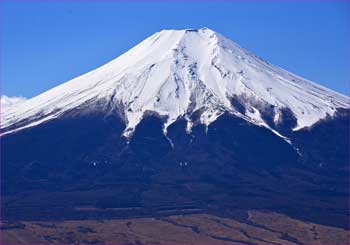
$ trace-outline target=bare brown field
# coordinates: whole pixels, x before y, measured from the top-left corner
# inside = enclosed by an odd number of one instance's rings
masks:
[[[300,221],[278,213],[255,211],[250,211],[247,221],[240,221],[230,218],[224,218],[212,215],[202,214],[177,215],[160,218],[145,218],[98,220],[78,220],[54,222],[21,222],[3,224],[2,237],[2,244],[348,244],[350,240],[350,232],[343,229]]]

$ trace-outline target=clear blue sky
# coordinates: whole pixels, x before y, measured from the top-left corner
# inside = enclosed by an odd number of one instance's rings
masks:
[[[1,1],[1,67],[2,93],[11,96],[19,96],[32,97],[48,89],[97,67],[118,56],[151,34],[162,29],[176,29],[208,27],[223,34],[272,63],[304,77],[348,95],[350,88],[350,1],[295,1],[285,2],[279,1],[247,2],[231,1],[178,1],[172,0],[162,1],[66,1]]]

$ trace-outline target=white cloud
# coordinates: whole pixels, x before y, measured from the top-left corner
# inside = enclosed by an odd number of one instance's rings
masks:
[[[22,103],[27,100],[26,98],[19,96],[21,97],[9,97],[5,95],[2,95],[1,98],[1,112],[3,112],[11,107],[15,106],[21,103]]]

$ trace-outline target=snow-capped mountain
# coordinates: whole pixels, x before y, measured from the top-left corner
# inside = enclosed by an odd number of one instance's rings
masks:
[[[86,112],[93,111],[118,112],[126,124],[124,135],[131,135],[146,113],[153,112],[164,117],[164,133],[167,127],[180,118],[186,118],[187,128],[189,132],[194,123],[210,124],[225,112],[238,116],[254,124],[266,127],[278,134],[284,134],[277,126],[287,120],[292,121],[290,127],[294,130],[313,125],[321,119],[334,114],[338,108],[349,108],[349,98],[343,95],[309,81],[266,62],[227,38],[207,28],[196,30],[164,30],[156,33],[114,60],[96,69],[52,89],[2,113],[1,127],[4,134],[34,126],[73,111]],[[200,112],[200,116],[195,121],[192,116],[196,112]]]
[[[233,215],[235,210],[268,209],[311,221],[348,228],[349,172],[349,98],[267,63],[221,35],[207,28],[198,30],[167,30],[156,33],[118,58],[95,70],[76,78],[33,98],[9,107],[1,112],[1,207],[4,220],[73,219],[154,216],[200,212]]]

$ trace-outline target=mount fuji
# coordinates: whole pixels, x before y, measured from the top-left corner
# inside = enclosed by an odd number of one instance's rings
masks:
[[[3,216],[11,218],[30,219],[53,219],[59,217],[80,218],[101,216],[157,215],[161,212],[190,212],[194,210],[232,214],[232,210],[266,209],[281,211],[293,216],[326,224],[347,227],[349,143],[349,121],[350,106],[348,97],[305,79],[267,62],[220,34],[208,28],[179,30],[164,30],[156,33],[109,63],[36,96],[1,111],[2,175]],[[85,206],[96,208],[86,212]]]

